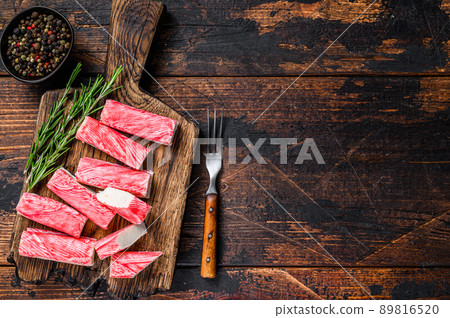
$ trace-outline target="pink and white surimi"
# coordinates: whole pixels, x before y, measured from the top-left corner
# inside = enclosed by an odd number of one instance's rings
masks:
[[[139,197],[149,198],[153,173],[154,172],[137,170],[97,159],[86,157],[80,159],[76,174],[76,178],[78,182],[103,189],[110,187],[128,192]]]
[[[86,117],[76,134],[76,139],[86,143],[108,154],[123,163],[135,169],[141,169],[145,160],[149,154],[150,150],[140,144],[110,128],[102,124],[96,120],[90,117]]]
[[[76,238],[61,233],[49,231],[28,228],[27,230],[22,233],[21,239],[19,245],[19,255],[23,256],[72,264],[86,266],[92,266],[94,257],[94,247],[95,239],[86,237]]]
[[[81,234],[84,226],[87,220],[87,218],[74,209],[62,203],[55,200],[30,193],[24,193],[19,202],[16,209],[19,214],[33,221],[52,228],[78,238]]]
[[[121,251],[129,247],[136,242],[139,238],[147,233],[147,229],[144,223],[135,225],[135,224],[128,226],[105,237],[97,241],[95,245],[95,248],[101,260],[105,258]]]
[[[109,224],[115,215],[115,213],[109,208],[101,203],[96,197],[96,193],[80,184],[76,181],[74,176],[70,174],[67,170],[60,168],[54,174],[47,184],[48,188],[59,197],[103,229],[107,229]]]
[[[178,123],[176,120],[155,114],[129,106],[113,100],[107,100],[101,114],[100,122],[115,129],[152,141],[165,145],[171,145]]]
[[[97,193],[97,199],[102,203],[106,205],[113,211],[121,216],[130,222],[135,224],[139,224],[143,222],[148,214],[151,208],[152,207],[132,194],[124,191],[108,187],[103,191]]]
[[[133,278],[144,269],[152,263],[164,253],[160,252],[148,252],[145,251],[141,252],[124,252],[115,254],[111,256],[110,277],[115,278]]]

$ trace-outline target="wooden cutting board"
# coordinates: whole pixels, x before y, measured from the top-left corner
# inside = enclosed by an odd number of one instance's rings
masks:
[[[197,126],[157,99],[141,91],[138,85],[142,74],[142,67],[146,61],[159,18],[163,10],[163,6],[160,2],[145,0],[113,0],[109,30],[112,36],[109,42],[107,62],[107,77],[111,75],[115,66],[123,65],[124,69],[116,84],[124,87],[108,96],[123,103],[177,120],[179,124],[172,148],[160,146],[154,153],[154,176],[151,195],[147,202],[153,207],[146,221],[147,226],[157,220],[149,229],[148,233],[132,246],[129,250],[163,251],[163,256],[133,279],[109,279],[109,258],[100,262],[97,255],[94,267],[84,267],[18,256],[18,247],[21,234],[27,227],[46,228],[17,214],[12,237],[10,255],[8,259],[16,264],[19,278],[28,281],[43,282],[55,271],[64,271],[67,281],[71,284],[77,284],[84,288],[89,287],[88,294],[93,294],[98,286],[106,280],[108,291],[116,298],[132,298],[146,295],[158,290],[166,290],[170,288],[175,267],[179,239],[192,167],[194,142],[200,131]],[[74,173],[81,157],[87,156],[115,162],[114,159],[86,144],[75,141],[70,152],[65,159],[65,168]],[[91,237],[100,238],[129,224],[117,215],[106,232],[88,220],[83,235]],[[36,127],[36,132],[47,116],[51,107],[63,90],[55,90],[46,92],[42,97]],[[33,191],[40,195],[57,199],[46,187],[46,179]],[[170,161],[158,168],[158,164],[165,154],[166,149],[170,149],[172,157]],[[27,189],[24,183],[23,192]]]

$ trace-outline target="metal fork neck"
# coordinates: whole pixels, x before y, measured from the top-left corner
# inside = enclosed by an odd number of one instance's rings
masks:
[[[211,179],[210,177],[210,182],[209,187],[206,193],[206,195],[213,194],[219,194],[217,193],[216,184],[216,177],[212,177]]]

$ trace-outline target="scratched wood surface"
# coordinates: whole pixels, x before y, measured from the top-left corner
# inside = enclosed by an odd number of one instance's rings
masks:
[[[256,123],[251,124],[289,84],[363,11],[370,1],[240,1],[200,1],[195,3],[167,0],[165,13],[146,65],[161,85],[200,123],[201,133],[205,128],[206,107],[225,107],[225,138],[237,138],[237,165],[225,161],[220,181],[222,211],[219,221],[219,279],[209,282],[199,278],[204,198],[208,180],[204,165],[194,165],[192,178],[201,177],[189,192],[172,290],[154,295],[130,294],[128,298],[222,298],[235,299],[364,298],[368,297],[325,253],[252,179],[257,180],[343,265],[377,298],[409,299],[428,298],[448,299],[450,221],[449,216],[449,98],[448,55],[450,2],[446,1],[379,1],[298,81]],[[0,298],[75,298],[81,292],[79,282],[56,272],[48,283],[37,286],[17,280],[6,257],[22,181],[22,172],[29,150],[40,97],[46,90],[55,88],[55,82],[34,87],[21,84],[6,76],[0,77],[0,277]],[[63,11],[76,26],[79,47],[73,57],[89,65],[89,73],[102,72],[106,58],[107,35],[78,8],[54,0],[52,6]],[[309,162],[299,165],[293,164],[305,138],[314,138],[325,160],[325,166]],[[182,114],[187,113],[155,83],[145,75],[140,86]],[[254,143],[259,138],[268,138],[259,150],[267,164],[241,164],[248,153],[243,137]],[[108,27],[110,2],[81,1],[103,26]],[[268,144],[271,137],[298,138],[297,143],[289,146],[287,164],[280,164],[279,147]],[[32,1],[1,3],[0,24]],[[111,298],[104,280],[84,297]]]
[[[227,76],[298,75],[359,16],[371,1],[367,0],[342,1],[338,0],[309,0],[299,1],[277,0],[245,0],[241,1],[199,0],[194,2],[185,0],[164,0],[167,10],[162,22],[149,65],[155,75],[200,76]],[[450,0],[378,0],[352,27],[306,74],[345,74],[357,72],[367,74],[426,73],[449,74],[448,53],[450,49]],[[90,63],[92,72],[103,72],[106,55],[108,36],[98,24],[108,28],[111,1],[80,0],[81,5],[93,15],[95,21],[74,3],[62,0],[15,0],[0,2],[0,30],[16,12],[35,3],[52,7],[63,12],[74,25],[76,34],[74,52],[74,58]]]

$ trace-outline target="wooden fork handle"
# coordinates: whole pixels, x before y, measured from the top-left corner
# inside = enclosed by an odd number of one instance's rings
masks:
[[[205,218],[204,222],[203,245],[202,253],[201,270],[201,276],[205,278],[215,278],[216,274],[216,267],[217,263],[216,258],[217,229],[217,208],[218,194],[210,194],[205,197],[206,199]]]

